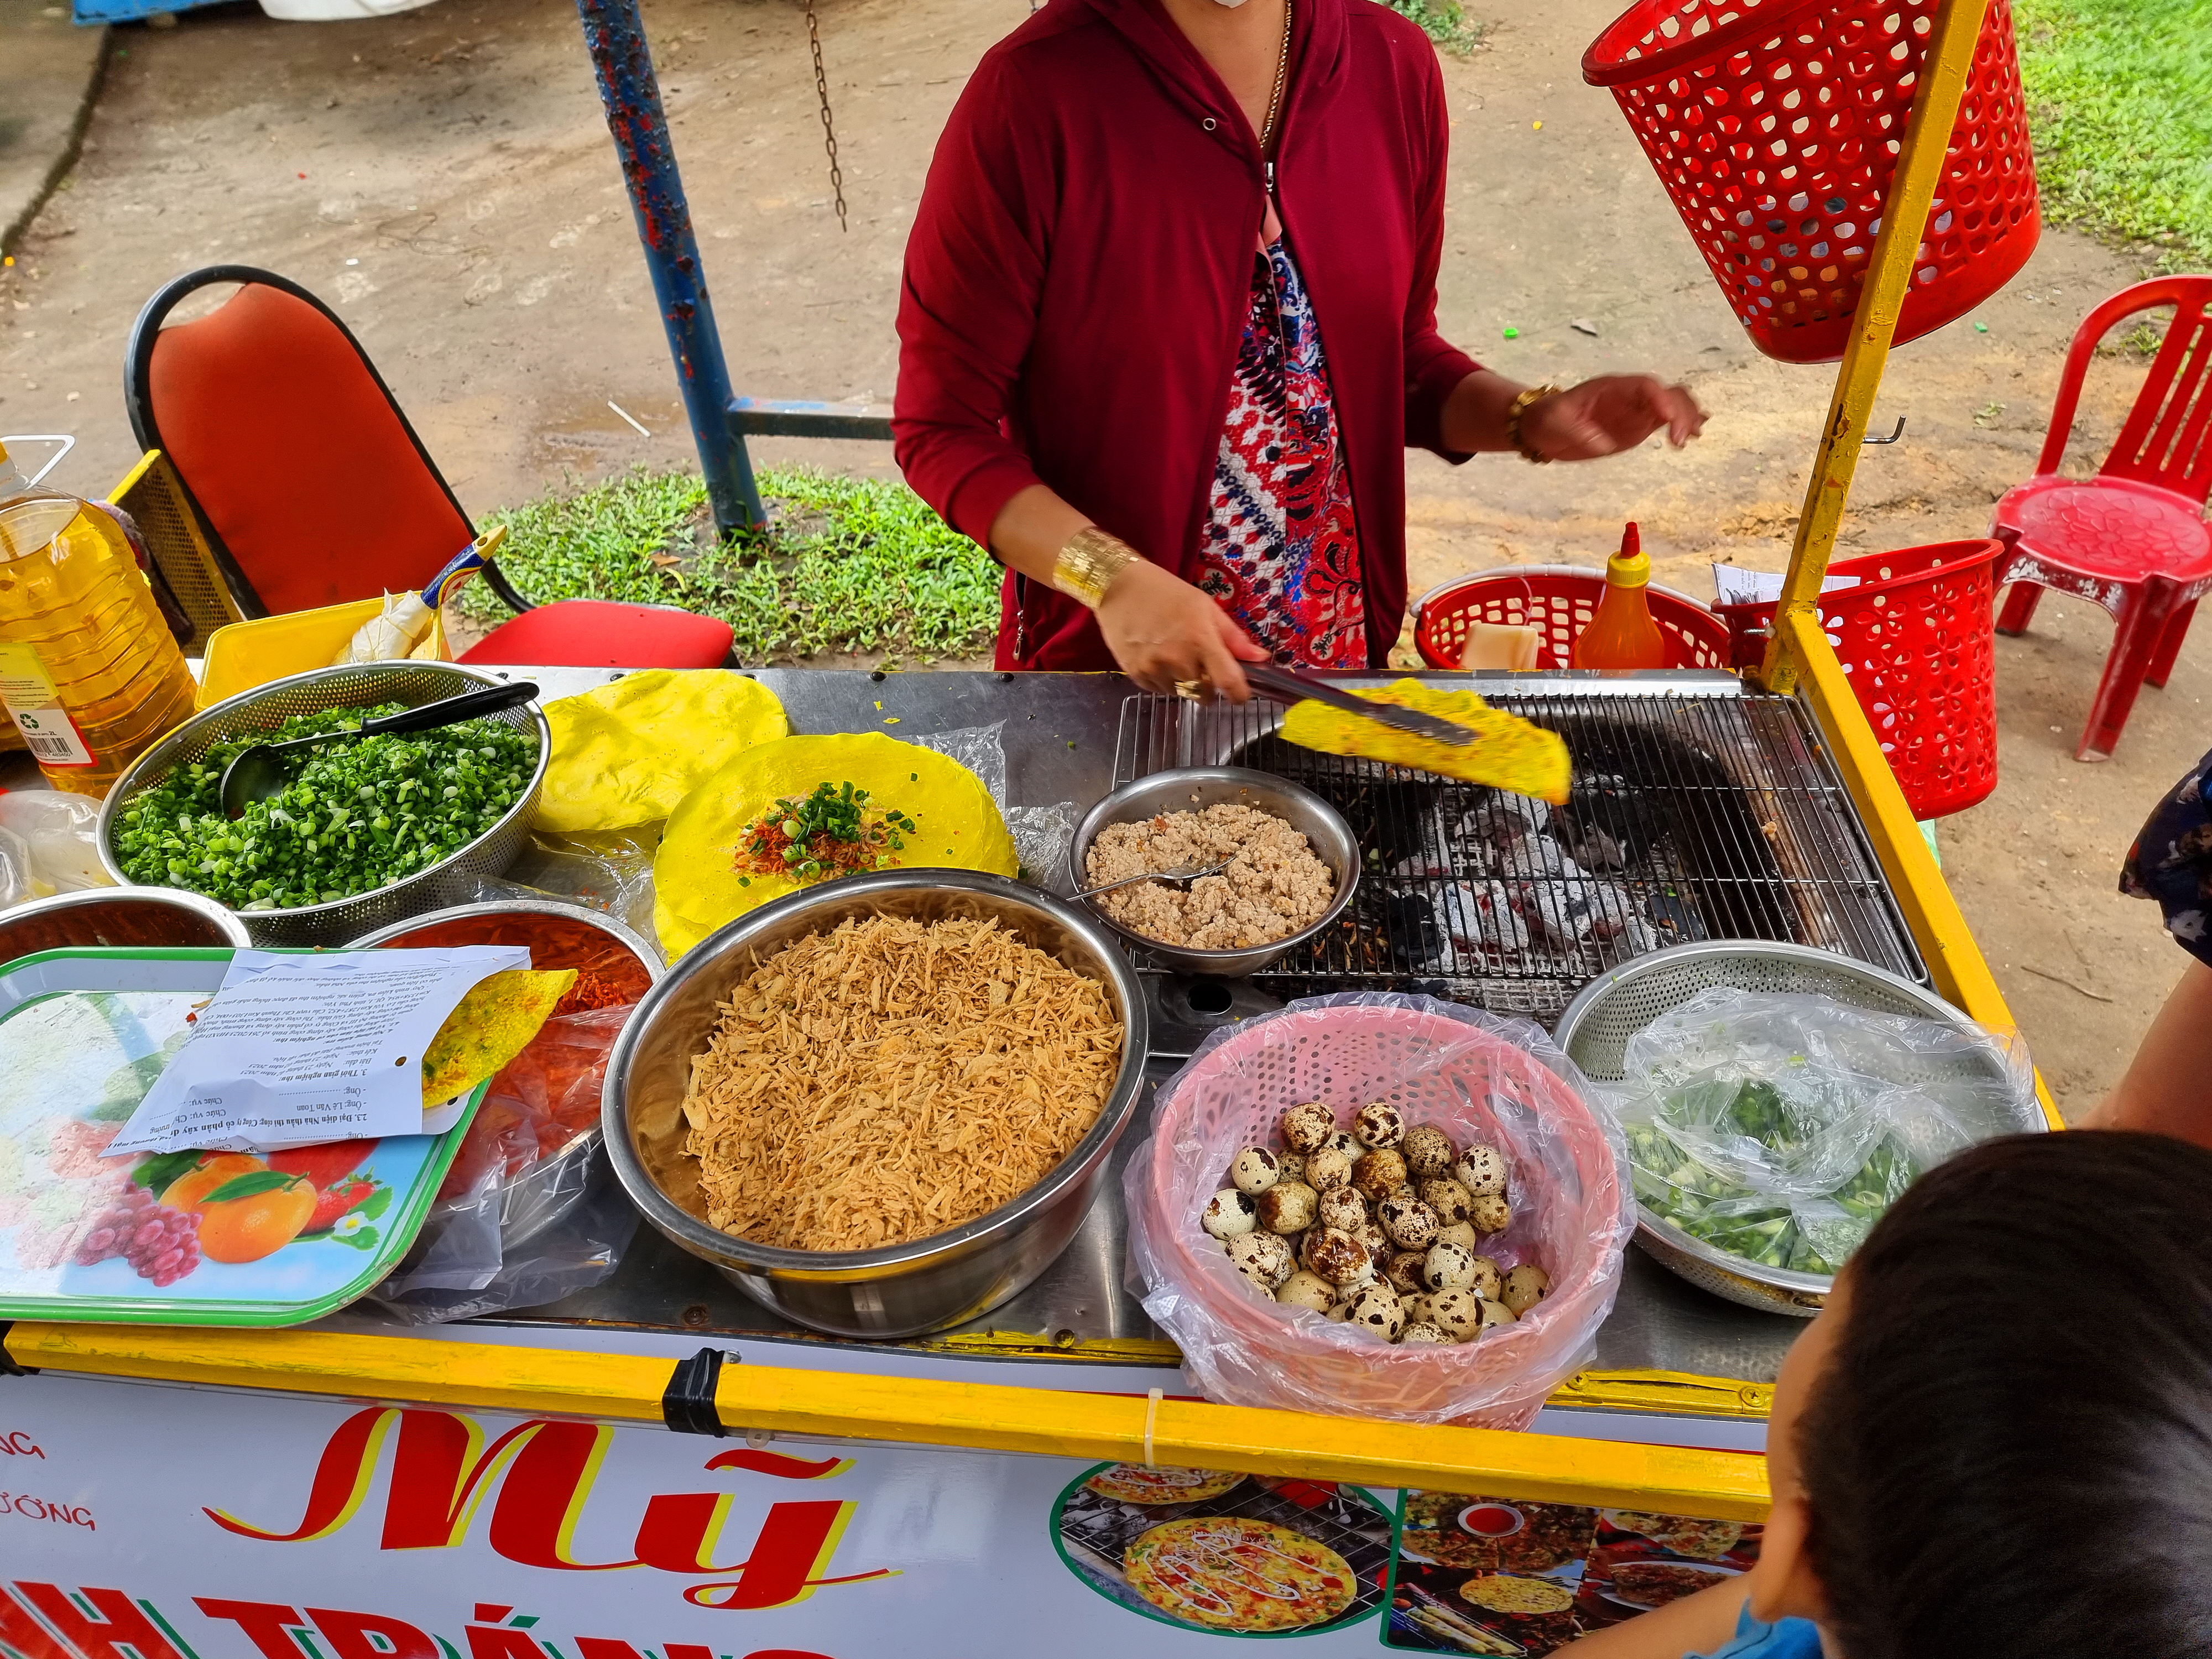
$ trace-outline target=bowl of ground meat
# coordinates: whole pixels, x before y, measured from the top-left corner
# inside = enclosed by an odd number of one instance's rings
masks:
[[[1318,796],[1293,782],[1254,769],[1223,767],[1183,769],[1157,773],[1117,788],[1092,806],[1078,827],[1070,847],[1070,874],[1078,891],[1138,875],[1200,868],[1229,860],[1222,872],[1191,881],[1142,881],[1085,901],[1108,927],[1164,966],[1194,974],[1234,977],[1248,975],[1282,958],[1336,924],[1351,899],[1359,872],[1360,850],[1344,819]]]

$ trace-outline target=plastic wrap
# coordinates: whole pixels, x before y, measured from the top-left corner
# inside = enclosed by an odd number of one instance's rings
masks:
[[[75,890],[115,884],[98,858],[96,827],[101,804],[82,796],[44,789],[0,793],[0,829],[20,839],[25,854],[21,866],[28,889],[6,902]]]
[[[1066,856],[1078,817],[1073,802],[1017,805],[1011,800],[1008,768],[1003,740],[1004,721],[981,726],[958,728],[908,739],[945,755],[978,775],[998,806],[1017,851],[1022,879],[1035,886],[1066,893],[1072,890],[1066,878]]]
[[[647,942],[653,940],[653,842],[635,836],[617,834],[580,837],[551,837],[534,834],[503,878],[461,871],[441,876],[434,891],[439,907],[517,899],[553,899],[605,912],[627,925]]]
[[[1616,1096],[1639,1200],[1698,1239],[1762,1266],[1825,1275],[1837,1271],[1881,1213],[1917,1175],[1977,1139],[2044,1127],[2028,1055],[2016,1034],[1869,1012],[1817,995],[1752,993],[1725,987],[1709,989],[1660,1017],[1628,1042]]]
[[[493,1082],[471,1124],[416,1245],[374,1297],[396,1316],[416,1322],[431,1322],[529,1305],[590,1285],[612,1272],[629,1233],[615,1237],[611,1221],[591,1203],[590,1193],[605,1181],[605,1158],[597,1145],[578,1139],[598,1123],[606,1058],[635,1006],[623,1005],[555,1017]]]
[[[1500,1428],[1526,1428],[1553,1388],[1577,1367],[1613,1305],[1634,1216],[1616,1124],[1588,1098],[1589,1085],[1538,1027],[1425,997],[1356,993],[1306,1000],[1216,1033],[1158,1093],[1152,1135],[1126,1166],[1130,1277],[1149,1314],[1182,1347],[1185,1376],[1208,1399],[1250,1407]],[[1377,1335],[1268,1298],[1239,1275],[1199,1218],[1242,1146],[1274,1145],[1277,1120],[1286,1107],[1317,1098],[1337,1109],[1341,1121],[1368,1100],[1392,1100],[1411,1126],[1434,1125],[1459,1142],[1486,1141],[1508,1156],[1516,1217],[1483,1248],[1503,1268],[1533,1261],[1550,1273],[1553,1291],[1516,1323],[1452,1346],[1392,1346]]]

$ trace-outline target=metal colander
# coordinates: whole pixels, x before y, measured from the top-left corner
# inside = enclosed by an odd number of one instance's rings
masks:
[[[118,884],[131,884],[111,844],[118,814],[134,798],[163,781],[178,766],[198,760],[219,743],[240,736],[272,732],[289,718],[341,708],[356,708],[396,702],[411,708],[502,684],[502,678],[449,662],[390,661],[319,668],[244,691],[204,710],[160,739],[133,763],[106,796],[98,823],[98,849],[103,866]],[[523,850],[550,757],[550,728],[537,705],[532,704],[487,717],[536,732],[537,766],[524,795],[493,828],[436,864],[386,886],[345,899],[295,908],[236,912],[257,945],[341,945],[372,929],[434,908],[442,897],[439,878],[447,873],[498,874]]]
[[[1971,1032],[1973,1024],[1932,991],[1869,964],[1812,947],[1762,941],[1721,940],[1685,944],[1634,958],[1593,981],[1566,1007],[1554,1028],[1559,1048],[1595,1084],[1620,1083],[1627,1042],[1662,1015],[1708,989],[1724,987],[1755,993],[1815,994],[1873,1012],[1930,1020]],[[1820,1310],[1833,1284],[1832,1276],[1766,1267],[1717,1249],[1639,1204],[1637,1242],[1662,1263],[1699,1286],[1743,1305],[1809,1318]],[[1984,1042],[1958,1063],[1900,1064],[1895,1079],[1942,1091],[1946,1082],[2004,1073],[2005,1063],[1994,1044]],[[2032,1100],[2010,1117],[1985,1113],[1964,1126],[1978,1139],[2048,1127]]]

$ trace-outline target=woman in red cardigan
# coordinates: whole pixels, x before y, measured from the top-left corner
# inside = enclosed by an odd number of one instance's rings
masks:
[[[1403,449],[1415,444],[1457,461],[1477,451],[1516,449],[1533,462],[1589,459],[1634,447],[1663,427],[1679,447],[1705,420],[1686,391],[1646,376],[1603,376],[1570,389],[1523,386],[1481,368],[1438,335],[1434,317],[1446,173],[1447,107],[1434,49],[1419,27],[1372,0],[1051,0],[977,65],[939,141],[906,255],[894,428],[898,461],[916,492],[1008,567],[997,660],[1004,669],[1123,670],[1148,690],[1206,684],[1235,701],[1248,695],[1239,660],[1360,670],[1382,665],[1406,610]]]

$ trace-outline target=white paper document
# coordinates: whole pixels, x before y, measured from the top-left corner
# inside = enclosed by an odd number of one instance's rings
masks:
[[[1717,604],[1727,605],[1777,602],[1781,598],[1784,573],[1753,571],[1729,564],[1716,562],[1711,565],[1716,586]],[[1861,579],[1854,575],[1831,575],[1823,579],[1822,592],[1851,588],[1860,585]]]
[[[385,949],[312,955],[240,951],[216,996],[198,1013],[191,1035],[177,1051],[108,1150],[111,1154],[199,1149],[259,1152],[343,1139],[434,1132],[457,1117],[447,1103],[426,1114],[422,1094],[422,1054],[470,989],[495,973],[531,967],[527,947],[480,945],[441,949]]]

